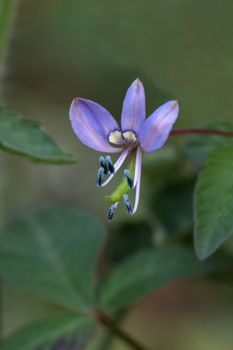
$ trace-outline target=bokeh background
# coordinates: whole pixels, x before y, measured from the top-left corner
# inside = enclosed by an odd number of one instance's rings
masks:
[[[83,209],[91,211],[106,221],[107,205],[103,198],[108,191],[100,191],[95,187],[98,154],[86,148],[77,141],[70,127],[68,116],[69,105],[73,97],[80,96],[94,100],[104,105],[119,119],[125,91],[129,84],[138,76],[143,82],[146,90],[148,115],[158,105],[170,98],[179,99],[181,111],[177,127],[199,127],[214,121],[232,121],[233,95],[233,2],[229,0],[148,0],[141,1],[125,0],[112,1],[102,0],[21,0],[18,5],[3,82],[3,100],[7,107],[29,118],[41,121],[48,132],[55,137],[63,147],[77,155],[78,163],[70,166],[57,166],[34,164],[22,158],[0,155],[1,179],[0,215],[2,221],[18,212],[46,202],[71,202]],[[152,349],[226,350],[232,350],[233,336],[232,332],[233,312],[232,289],[212,281],[194,279],[186,281],[179,281],[163,288],[157,293],[146,298],[130,311],[124,321],[124,326]],[[2,289],[2,333],[6,335],[23,323],[39,316],[58,312],[57,308],[17,288],[5,284]],[[148,182],[146,174],[143,182],[142,201],[136,218],[128,219],[124,210],[120,210],[113,225],[121,225],[121,233],[129,234],[133,219],[138,224],[139,234],[144,245],[151,227],[146,202],[159,182],[159,175]],[[176,161],[172,146],[182,147],[182,140],[170,140],[167,148],[148,158]],[[173,193],[182,193],[181,201],[189,199],[190,177],[171,183]],[[154,206],[166,221],[166,211],[173,211],[177,202],[166,201],[168,190]],[[184,231],[191,231],[191,207],[183,221],[178,223]],[[156,241],[163,239],[164,231],[157,228]],[[171,168],[165,167],[168,180],[173,177]],[[116,343],[112,349],[124,349],[122,344]],[[158,171],[146,166],[147,172]],[[175,221],[171,221],[169,231]],[[172,220],[176,220],[176,211]],[[189,174],[193,171],[185,169]]]

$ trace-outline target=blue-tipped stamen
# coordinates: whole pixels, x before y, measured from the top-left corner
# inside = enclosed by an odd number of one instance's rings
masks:
[[[133,213],[133,211],[131,203],[127,194],[124,194],[123,197],[123,199],[129,214],[132,215]]]
[[[126,177],[129,188],[132,189],[134,186],[134,182],[129,170],[130,169],[125,169],[124,172],[125,177]]]
[[[106,158],[102,156],[101,155],[99,159],[100,165],[100,166],[104,168],[104,174],[107,175],[108,173],[108,168],[107,163],[105,159]]]
[[[110,208],[109,207],[108,216],[108,221],[112,221],[113,217],[115,213],[119,202],[114,202],[116,203],[112,204]]]
[[[104,168],[102,167],[100,167],[97,173],[97,186],[100,187],[101,187],[103,182],[104,176]]]
[[[106,156],[105,159],[106,164],[108,169],[111,174],[114,174],[115,170],[114,165],[112,161],[110,156]]]

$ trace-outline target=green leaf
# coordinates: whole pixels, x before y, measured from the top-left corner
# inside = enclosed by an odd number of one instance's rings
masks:
[[[90,337],[93,326],[90,319],[80,316],[67,315],[65,316],[60,316],[52,317],[35,321],[23,327],[19,330],[12,334],[9,338],[2,342],[1,346],[1,350],[46,350],[58,348],[67,349],[74,349],[78,350],[84,349],[85,346]],[[71,348],[71,343],[76,345]]]
[[[154,245],[153,237],[154,233],[153,227],[147,221],[143,220],[135,220],[133,221],[124,221],[114,225],[111,232],[111,238],[108,243],[106,249],[106,253],[108,260],[113,264],[118,264],[129,257],[131,255],[145,248],[153,247]]]
[[[52,301],[77,310],[82,310],[89,306],[93,301],[93,292],[95,283],[94,276],[94,270],[96,261],[104,239],[104,228],[98,220],[90,215],[84,213],[80,213],[75,207],[69,207],[64,206],[51,207],[39,209],[24,216],[19,217],[11,222],[3,229],[2,236],[0,240],[0,277],[7,281],[11,282],[30,289]]]
[[[227,146],[233,146],[233,138],[231,137],[220,136],[206,135],[191,135],[188,139],[184,146],[184,152],[193,163],[199,167],[202,167],[205,161],[210,154],[216,149],[220,147]],[[233,125],[229,123],[217,123],[206,126],[211,129],[217,129],[227,131],[233,131]]]
[[[100,304],[109,311],[115,311],[130,305],[147,294],[167,283],[177,278],[189,276],[205,274],[217,269],[223,268],[225,265],[222,261],[214,260],[210,260],[204,263],[202,262],[198,262],[192,250],[180,246],[169,246],[156,249],[148,249],[136,254],[123,263],[116,269],[105,283],[102,288]]]
[[[40,123],[18,117],[6,111],[0,106],[0,146],[4,151],[28,157],[33,160],[48,163],[60,164],[67,163],[73,163],[75,160],[71,154],[65,153],[48,134],[42,130]]]
[[[233,234],[233,146],[216,150],[207,160],[205,167],[198,180],[195,192],[195,228],[194,239],[197,256],[201,259],[205,259],[210,255],[227,239]]]
[[[165,186],[160,189],[157,193],[152,192],[150,196],[150,208],[152,212],[162,225],[168,235],[173,235],[179,234],[182,235],[190,232],[192,228],[193,222],[192,218],[193,214],[192,201],[194,186],[194,178],[186,178],[182,177],[176,182]]]

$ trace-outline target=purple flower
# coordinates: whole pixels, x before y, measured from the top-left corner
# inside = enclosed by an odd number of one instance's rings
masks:
[[[121,153],[114,165],[110,156],[100,157],[100,166],[97,177],[97,183],[100,188],[108,184],[127,158],[131,158],[131,164],[130,168],[124,169],[124,175],[128,186],[126,189],[124,184],[120,185],[116,191],[109,198],[112,203],[108,215],[109,220],[111,220],[119,202],[122,197],[129,212],[132,216],[136,212],[139,201],[141,176],[142,152],[151,152],[162,147],[166,141],[173,126],[178,116],[179,108],[177,101],[168,101],[157,109],[146,119],[145,94],[143,85],[138,78],[130,86],[127,91],[123,104],[121,119],[121,128],[111,114],[105,108],[94,102],[86,99],[78,98],[74,99],[70,108],[70,118],[73,130],[80,141],[96,151],[108,153]],[[136,188],[136,193],[134,206],[132,207],[127,193],[129,189],[133,189]],[[108,175],[110,175],[105,182],[103,178]]]

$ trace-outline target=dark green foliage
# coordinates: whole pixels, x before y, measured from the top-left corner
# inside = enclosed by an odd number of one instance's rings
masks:
[[[158,219],[162,225],[168,235],[182,235],[188,233],[192,230],[193,218],[193,205],[192,201],[195,179],[189,178],[191,179],[184,179],[179,182],[170,184],[166,186],[161,188],[157,193],[151,194],[150,199],[150,208],[153,213]]]
[[[233,234],[233,147],[219,148],[213,153],[210,156],[207,160],[205,167],[198,180],[195,192],[195,231],[194,236],[197,255],[200,259],[205,259],[210,255],[225,241]]]
[[[73,163],[75,160],[71,154],[64,152],[52,138],[48,134],[43,131],[40,123],[30,120],[24,119],[6,111],[0,106],[0,148],[4,151],[20,155],[25,156],[35,161],[57,164]]]

